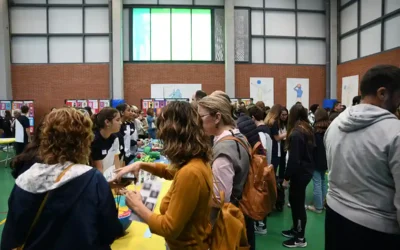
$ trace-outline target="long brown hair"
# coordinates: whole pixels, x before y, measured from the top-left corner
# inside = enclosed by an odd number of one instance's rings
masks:
[[[279,118],[282,108],[283,107],[279,104],[276,104],[272,106],[272,107],[269,111],[267,116],[266,117],[264,121],[265,123],[268,127],[272,127],[276,120],[277,122],[278,120],[278,127],[280,127],[280,116]]]
[[[302,133],[306,135],[307,139],[307,143],[315,145],[315,140],[313,130],[309,122],[308,117],[308,113],[306,109],[300,103],[298,104],[293,105],[290,111],[288,119],[287,138],[288,138],[286,147],[289,148],[290,146],[290,139],[289,139],[294,130],[297,130]]]
[[[329,116],[326,110],[321,108],[319,109],[317,109],[315,113],[315,117],[314,132],[319,133],[323,133],[326,131],[330,124]]]
[[[163,108],[161,114],[157,120],[157,134],[159,139],[164,142],[164,153],[171,162],[171,168],[179,169],[182,167],[193,158],[200,158],[206,163],[210,163],[212,156],[212,151],[209,137],[205,133],[202,128],[202,119],[190,103],[175,101],[177,102],[172,102]]]

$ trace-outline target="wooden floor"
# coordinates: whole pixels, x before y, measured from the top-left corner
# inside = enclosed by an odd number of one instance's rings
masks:
[[[291,210],[286,206],[282,213],[276,212],[272,213],[268,218],[268,233],[264,236],[257,236],[256,249],[259,250],[272,250],[287,249],[281,245],[285,238],[281,235],[281,231],[291,228]],[[317,214],[307,211],[308,219],[306,233],[306,238],[308,242],[307,249],[314,250],[320,250],[324,249],[324,214]],[[14,184],[14,180],[11,175],[9,168],[5,168],[4,164],[0,163],[0,234],[0,238],[4,226],[3,221],[6,217],[8,209],[7,201]],[[311,182],[307,190],[307,202],[312,201],[312,184]],[[0,160],[5,156],[0,154]]]

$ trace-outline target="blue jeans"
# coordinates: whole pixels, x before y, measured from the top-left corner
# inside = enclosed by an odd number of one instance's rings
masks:
[[[315,170],[313,174],[313,181],[314,189],[313,193],[314,199],[314,205],[316,209],[321,210],[323,209],[323,202],[326,196],[327,192],[327,185],[326,181],[325,176],[326,171],[316,170]]]

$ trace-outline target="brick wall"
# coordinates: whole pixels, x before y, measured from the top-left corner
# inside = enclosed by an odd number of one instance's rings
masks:
[[[12,65],[12,80],[13,96],[14,100],[31,99],[35,101],[36,113],[35,117],[39,119],[53,107],[60,107],[64,105],[64,100],[69,98],[73,99],[108,98],[109,92],[109,77],[108,64],[48,64],[43,65]],[[210,93],[215,90],[224,90],[225,83],[224,64],[187,64],[172,63],[168,64],[124,64],[124,83],[125,98],[128,103],[140,106],[140,99],[150,97],[150,86],[154,83],[201,83],[205,92]],[[236,97],[246,97],[250,96],[249,83],[250,77],[274,77],[275,89],[275,102],[286,105],[286,78],[310,78],[310,103],[321,103],[325,95],[325,66],[264,65],[236,64]]]
[[[325,97],[325,71],[326,73],[325,66],[304,66],[284,65],[246,64],[237,64],[235,77],[236,85],[236,95],[239,97],[246,97],[250,96],[250,92],[249,83],[250,77],[274,77],[274,103],[286,106],[286,78],[309,78],[309,104],[311,105],[315,103],[322,104],[323,100]]]
[[[342,78],[348,76],[359,75],[360,82],[366,71],[374,66],[381,64],[391,64],[400,67],[400,48],[395,49],[375,55],[370,56],[356,60],[344,63],[338,65],[337,70],[337,96],[339,100],[341,99],[342,85]]]
[[[202,84],[202,89],[209,94],[215,90],[225,90],[225,81],[224,64],[187,64],[172,63],[168,64],[124,64],[124,93],[126,101],[139,107],[140,107],[140,98],[151,98],[151,84],[185,83]]]
[[[140,98],[149,98],[151,94],[150,85],[158,83],[201,83],[204,91],[210,93],[216,90],[225,90],[224,64],[124,64],[125,99],[131,104],[140,105]],[[310,104],[315,103],[322,103],[325,93],[325,66],[308,66],[276,65],[261,65],[237,64],[235,72],[236,76],[236,97],[250,97],[249,83],[250,77],[274,77],[275,97],[275,103],[286,104],[286,78],[310,78]]]
[[[46,64],[42,65],[11,65],[13,99],[18,100],[34,100],[36,123],[45,114],[50,111],[51,107],[63,107],[65,99],[86,99],[93,98],[98,99],[103,98],[107,99],[109,95],[109,69],[108,64]]]

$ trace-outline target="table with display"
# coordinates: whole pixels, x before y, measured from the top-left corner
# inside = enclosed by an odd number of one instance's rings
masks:
[[[16,141],[15,138],[0,138],[0,146],[2,146],[1,152],[2,151],[4,151],[6,156],[5,155],[5,159],[1,160],[0,159],[0,163],[1,163],[5,162],[5,166],[7,166],[7,163],[11,161],[13,158],[14,154],[13,150],[10,152],[11,147],[12,149],[11,144],[14,143]]]
[[[129,250],[133,249],[148,250],[161,250],[165,249],[165,241],[163,237],[156,235],[151,233],[147,224],[135,221],[133,221],[126,230],[127,234],[123,237],[116,240],[111,246],[113,250]],[[162,180],[162,186],[154,212],[159,214],[159,207],[161,199],[163,198],[170,188],[172,181]],[[119,202],[119,214],[123,214],[125,211],[127,216],[128,215],[128,208],[125,203],[125,196],[117,196],[115,199],[117,204]],[[169,161],[163,156],[154,162],[166,163]],[[120,220],[122,224],[128,223],[129,217],[128,216],[125,219],[120,216]],[[135,186],[131,185],[126,189],[131,190],[135,190]],[[140,186],[136,186],[136,190],[140,190]]]

